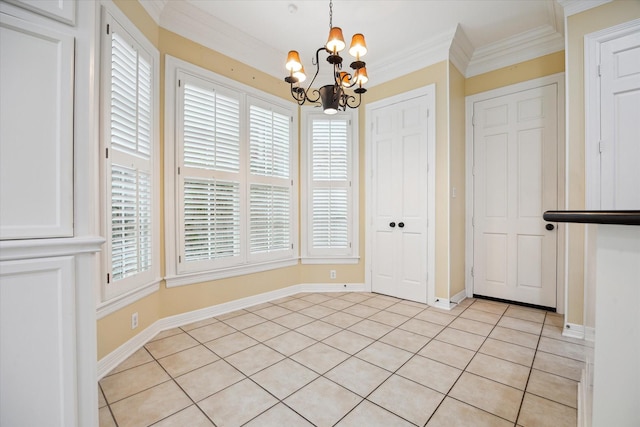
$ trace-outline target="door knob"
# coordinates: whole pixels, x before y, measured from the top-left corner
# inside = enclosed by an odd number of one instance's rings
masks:
[[[399,222],[398,225],[399,228],[403,228],[405,226],[404,222]]]
[[[396,223],[394,222],[392,222],[388,225],[392,228],[394,228],[396,225]]]
[[[545,227],[547,229],[545,230],[551,231],[555,229],[553,228],[555,228],[553,224],[549,223],[547,223]]]

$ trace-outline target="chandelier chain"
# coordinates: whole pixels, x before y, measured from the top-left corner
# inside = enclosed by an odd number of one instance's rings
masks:
[[[330,14],[330,26],[329,24],[330,29],[333,28],[332,22],[333,10],[333,4],[332,0],[330,0],[330,6],[329,4]]]

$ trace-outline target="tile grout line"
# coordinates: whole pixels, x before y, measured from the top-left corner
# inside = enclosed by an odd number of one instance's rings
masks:
[[[430,416],[425,425],[426,426],[433,417],[444,401],[448,397],[449,397],[465,404],[492,415],[506,420],[506,419],[498,415],[472,405],[470,403],[461,401],[452,396],[449,395],[462,376],[467,370],[468,367],[480,351],[480,350],[489,337],[489,336],[497,326],[500,321],[504,316],[510,305],[507,306],[496,322],[493,326],[490,332],[486,336],[482,343],[474,352],[473,356],[469,360],[463,369],[462,369],[460,374],[446,393],[445,397]],[[459,318],[459,316],[476,303],[477,299],[474,299],[474,302],[467,306],[455,319]],[[446,327],[439,333],[434,338],[434,339],[443,331],[447,328]],[[517,416],[516,419],[517,422]]]
[[[248,379],[267,393],[276,399],[276,403],[253,417],[248,423],[281,403],[304,419],[310,422],[311,421],[283,401],[321,377],[352,393],[361,398],[357,404],[343,415],[335,424],[339,423],[365,401],[378,407],[387,412],[406,420],[405,418],[388,409],[387,409],[367,399],[390,378],[395,375],[444,395],[444,397],[436,407],[425,423],[428,423],[438,410],[444,400],[448,397],[460,401],[448,395],[455,386],[464,372],[468,372],[467,368],[480,351],[480,349],[488,339],[504,316],[529,322],[533,322],[530,320],[509,316],[506,314],[511,305],[507,304],[505,309],[500,316],[489,332],[484,338],[478,349],[473,352],[473,356],[461,371],[461,373],[446,393],[442,393],[430,387],[424,385],[410,378],[406,378],[397,372],[434,340],[457,347],[469,350],[468,348],[438,340],[437,337],[440,335],[448,328],[480,336],[482,335],[452,326],[452,323],[461,318],[470,321],[486,324],[491,324],[471,318],[460,317],[478,301],[474,299],[470,304],[466,305],[464,309],[457,314],[452,316],[454,318],[444,326],[427,320],[418,319],[415,317],[432,308],[432,307],[425,304],[425,308],[412,315],[408,315],[403,312],[398,313],[389,309],[405,301],[401,299],[385,297],[387,301],[393,302],[384,308],[363,304],[367,301],[378,297],[380,295],[369,293],[367,298],[356,301],[340,298],[350,294],[346,293],[339,293],[326,300],[318,302],[308,301],[304,297],[316,294],[320,295],[320,293],[311,292],[303,294],[294,298],[290,296],[284,303],[297,300],[301,300],[311,304],[311,305],[293,310],[290,308],[282,306],[277,303],[269,302],[269,306],[264,306],[257,310],[252,311],[245,309],[238,315],[223,319],[212,317],[213,318],[234,330],[234,332],[229,333],[205,342],[200,341],[192,336],[189,332],[215,324],[215,322],[187,331],[181,328],[186,325],[177,328],[181,331],[162,339],[170,338],[183,332],[195,340],[197,344],[191,347],[185,348],[170,354],[164,355],[162,359],[199,346],[204,346],[207,350],[242,374],[244,378],[202,399],[206,399],[246,379]],[[393,371],[383,368],[381,368],[390,373],[388,377],[384,380],[364,397],[353,392],[347,388],[325,376],[325,375],[343,364],[351,358],[355,358],[366,363],[370,362],[355,355],[377,343],[384,344],[399,350],[406,351],[410,354],[409,358]],[[307,369],[309,369],[317,375],[314,379],[299,387],[288,395],[281,399],[274,395],[255,381],[252,376],[269,368],[287,359],[302,366]],[[260,344],[280,354],[284,358],[257,371],[250,376],[245,374],[226,360],[228,357],[256,346]],[[333,366],[325,372],[321,374],[290,357],[301,352],[318,343],[321,343],[341,352],[344,352],[348,357],[344,360]],[[205,344],[231,335],[237,333],[239,333],[246,337],[256,341],[256,343],[243,349],[222,357],[212,349]],[[288,355],[264,343],[270,340],[281,336],[290,332],[295,332],[314,341],[311,344],[299,349],[294,353]],[[369,344],[353,353],[347,352],[324,341],[344,331],[350,332],[372,340]],[[419,336],[427,339],[427,342],[422,345],[416,350],[407,350],[406,347],[400,347],[392,343],[387,343],[381,340],[396,331]],[[244,331],[252,327],[267,323],[272,322],[287,329],[283,332],[267,339],[256,339],[248,334]],[[420,334],[409,330],[401,329],[401,326],[414,319],[424,321],[443,327],[442,329],[432,337]],[[339,330],[320,339],[305,334],[297,329],[319,321],[338,328]],[[377,338],[375,338],[350,329],[356,325],[361,323],[365,320],[392,328]],[[254,314],[265,321],[260,322],[242,329],[238,329],[225,321],[247,314]],[[274,320],[294,313],[308,317],[311,321],[294,328],[277,323]],[[342,313],[359,318],[355,323],[342,326],[327,322],[324,319],[336,313]],[[255,312],[277,306],[291,311],[292,312],[270,319],[266,318]],[[168,372],[156,357],[151,354],[145,347],[145,351],[151,355],[152,361],[155,361],[169,376],[169,378],[177,384],[181,391],[186,394],[189,399],[206,417],[210,421],[215,425],[211,419],[202,411],[197,402],[195,402],[177,382],[175,378]],[[385,323],[376,319],[370,318],[381,313],[386,313],[407,318],[396,325]],[[333,310],[335,312],[318,317],[307,315],[301,311],[318,306]],[[361,315],[355,315],[345,311],[357,305],[361,305],[378,310],[364,317]],[[533,362],[528,368],[529,372],[516,418],[516,423],[520,414],[527,386],[533,370]],[[336,299],[341,299],[341,301],[350,303],[347,306],[337,309],[329,305],[322,305]],[[545,314],[540,331],[534,352],[534,360],[535,360],[541,340],[547,314]],[[184,375],[211,364],[218,361],[215,361],[183,373],[180,376]],[[469,405],[484,412],[503,419],[502,417],[471,405]],[[106,402],[114,422],[117,422],[111,410],[111,404]],[[447,366],[452,366],[445,363],[420,355],[421,356],[438,363],[442,363]],[[499,384],[504,384],[491,378],[487,378],[480,375],[482,377]],[[181,409],[181,410],[167,416],[163,420],[178,413],[186,408]],[[567,342],[550,337],[545,337],[563,343]],[[506,328],[518,332],[525,332],[518,329]],[[549,353],[559,357],[566,357],[553,353]],[[552,400],[550,401],[561,404],[563,403]],[[570,344],[580,345],[580,344],[568,342]],[[438,314],[440,311],[431,310]],[[521,345],[514,343],[509,343],[515,345]],[[373,366],[380,367],[374,363]],[[163,421],[159,420],[153,424]],[[326,296],[323,292],[321,295]],[[508,342],[502,340],[497,341]],[[526,348],[531,347],[521,346]],[[541,398],[546,398],[540,395]],[[166,383],[166,381],[159,384]],[[135,368],[133,367],[126,370]],[[468,405],[468,403],[462,402]],[[406,306],[411,307],[411,305]],[[145,365],[143,364],[137,366]]]

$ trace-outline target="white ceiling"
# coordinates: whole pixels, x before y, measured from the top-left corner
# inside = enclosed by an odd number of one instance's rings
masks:
[[[369,51],[365,57],[371,86],[451,57],[454,63],[467,77],[562,49],[564,44],[562,8],[553,0],[333,0],[333,25],[342,27],[347,44],[354,33],[359,32],[365,35]],[[140,0],[144,7],[160,25],[278,78],[286,76],[284,65],[287,51],[296,49],[299,53],[309,75],[314,68],[310,62],[317,49],[325,43],[329,27],[329,0]]]

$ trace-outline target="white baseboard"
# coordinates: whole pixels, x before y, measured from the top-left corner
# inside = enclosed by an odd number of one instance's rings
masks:
[[[593,327],[585,327],[584,330],[584,340],[587,341],[591,342],[595,342],[595,328]]]
[[[462,302],[467,297],[466,292],[466,290],[463,290],[452,297],[451,296],[450,301],[456,304],[456,305]]]
[[[436,298],[433,304],[432,305],[433,307],[442,309],[447,310],[451,310],[452,307],[455,306],[449,299],[440,298]]]
[[[98,381],[143,346],[160,332],[195,322],[277,299],[305,292],[360,292],[367,291],[365,283],[342,283],[338,284],[332,283],[314,283],[310,284],[300,284],[216,305],[164,318],[158,320],[97,362]]]
[[[582,325],[570,323],[566,323],[562,333],[563,336],[572,338],[581,339],[585,339],[585,327]]]
[[[461,302],[466,298],[466,290],[463,290],[455,295],[449,299],[440,298],[436,298],[434,302],[430,305],[434,307],[446,310],[450,310],[457,306]]]

